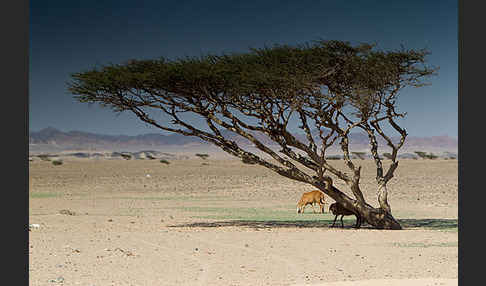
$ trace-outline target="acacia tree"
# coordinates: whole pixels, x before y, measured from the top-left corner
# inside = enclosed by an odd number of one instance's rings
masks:
[[[348,209],[358,214],[372,226],[382,229],[402,229],[394,218],[387,197],[387,185],[398,166],[397,152],[404,144],[407,134],[396,119],[405,115],[396,111],[396,100],[400,90],[407,86],[422,87],[424,78],[434,73],[435,69],[425,65],[426,50],[413,50],[381,51],[369,44],[352,45],[342,41],[317,41],[296,46],[279,45],[251,50],[247,53],[211,55],[173,60],[163,58],[152,60],[131,60],[122,64],[113,64],[73,74],[67,88],[79,102],[100,104],[117,112],[130,111],[143,121],[160,129],[188,136],[196,136],[219,147],[226,152],[240,158],[246,163],[262,165],[288,178],[313,185]],[[359,128],[368,134],[371,154],[375,162],[378,208],[367,203],[360,188],[361,167],[352,162],[349,152],[349,133]],[[334,143],[339,144],[348,171],[339,169],[326,160],[326,152]],[[385,171],[379,156],[377,135],[381,137],[391,149],[391,165]],[[228,133],[235,133],[250,141],[261,153],[251,152],[245,144],[237,143]],[[346,183],[353,195],[348,195],[334,186],[330,174]],[[204,126],[190,123],[185,117],[186,113],[196,114],[203,120]],[[289,129],[289,122],[296,122],[305,135],[305,140]],[[384,124],[388,124],[400,137],[398,142],[385,132]],[[164,112],[163,119],[156,120],[153,110]]]

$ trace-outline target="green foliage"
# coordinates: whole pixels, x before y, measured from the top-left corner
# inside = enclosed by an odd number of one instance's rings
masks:
[[[130,110],[136,112],[134,108],[157,102],[151,94],[170,94],[171,99],[190,100],[206,100],[208,91],[218,96],[220,103],[243,110],[250,110],[255,103],[262,102],[262,95],[267,99],[277,99],[305,105],[311,95],[316,97],[315,93],[303,93],[304,89],[310,91],[323,86],[333,93],[317,96],[318,99],[338,101],[353,107],[359,116],[368,116],[379,108],[379,94],[401,85],[421,86],[423,77],[433,74],[435,70],[424,65],[424,57],[429,53],[425,50],[408,50],[386,51],[374,50],[374,45],[366,44],[352,45],[348,42],[336,41],[316,41],[295,46],[282,45],[253,49],[246,53],[237,53],[218,55],[209,54],[205,56],[172,60],[163,58],[152,60],[130,60],[123,64],[113,64],[72,74],[67,88],[80,102],[99,103],[116,111]],[[302,92],[293,94],[290,90]],[[170,100],[164,102],[171,106]]]
[[[164,159],[161,159],[160,162],[168,165],[170,164],[170,162]]]
[[[63,163],[63,161],[59,160],[54,160],[56,161],[52,161],[52,164],[56,166],[58,165],[62,165]]]

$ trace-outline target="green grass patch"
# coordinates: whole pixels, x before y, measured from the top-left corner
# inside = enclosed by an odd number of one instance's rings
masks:
[[[444,231],[457,232],[458,228],[458,219],[398,219],[398,221],[402,226],[404,228],[420,228],[427,229]]]
[[[458,247],[458,243],[456,240],[456,242],[436,243],[423,243],[419,242],[407,243],[393,243],[392,245],[396,247],[406,247],[419,248],[438,247]]]
[[[193,218],[227,220],[241,220],[264,221],[329,221],[332,223],[334,216],[328,213],[322,214],[309,212],[302,214],[297,214],[294,208],[290,209],[281,209],[259,208],[237,207],[233,208],[223,207],[203,207],[196,206],[192,207],[174,207],[171,209],[177,209],[186,212],[200,213],[201,214],[190,216]],[[343,221],[355,221],[354,217],[345,218]]]
[[[43,192],[41,193],[29,193],[29,197],[32,198],[45,198],[60,197],[61,195],[57,193],[49,193]]]
[[[109,197],[109,199],[117,199],[138,200],[152,200],[154,201],[161,200],[188,201],[209,201],[216,200],[214,201],[228,199],[227,197],[221,196],[151,196],[149,197]]]

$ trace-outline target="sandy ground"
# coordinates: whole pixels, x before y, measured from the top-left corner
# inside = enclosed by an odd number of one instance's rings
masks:
[[[329,213],[314,214],[309,206],[304,214],[296,214],[296,204],[303,192],[313,190],[310,186],[284,178],[262,167],[244,164],[236,160],[196,159],[172,161],[167,165],[155,160],[106,160],[80,159],[64,161],[59,167],[44,161],[31,162],[29,169],[29,224],[39,224],[29,232],[29,285],[323,285],[457,285],[458,270],[457,195],[457,179],[458,165],[456,160],[402,160],[389,187],[389,199],[393,212],[405,228],[400,231],[384,231],[371,229],[367,224],[360,230],[351,229],[355,217],[345,217],[345,228],[330,228],[333,218]],[[376,187],[372,160],[355,161],[363,166],[362,189],[368,202],[376,206]],[[336,181],[336,186],[346,192],[350,192],[343,183]],[[344,169],[342,161],[335,162]]]

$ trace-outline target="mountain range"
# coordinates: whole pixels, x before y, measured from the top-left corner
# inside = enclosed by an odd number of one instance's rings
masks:
[[[126,135],[113,135],[99,134],[80,131],[72,131],[64,132],[52,127],[48,127],[39,131],[30,132],[29,137],[29,146],[31,149],[38,145],[58,147],[62,149],[69,150],[88,148],[106,148],[110,149],[119,148],[135,148],[141,146],[163,147],[167,146],[202,146],[210,144],[197,137],[174,134],[167,135],[152,133],[132,136]],[[408,136],[403,149],[415,148],[428,149],[439,149],[447,151],[457,151],[458,144],[457,139],[447,136],[440,136],[420,137]],[[351,133],[349,136],[350,146],[356,148],[367,149],[369,145],[368,136],[363,133]],[[253,145],[248,140],[230,131],[222,131],[223,136],[237,143],[242,146]],[[255,133],[253,135],[263,143],[269,145],[276,144],[264,135]],[[305,134],[294,134],[298,139],[307,142]],[[380,138],[377,139],[381,146],[386,146],[385,142]],[[317,138],[317,132],[313,132],[313,136]],[[395,141],[399,138],[393,138]]]

